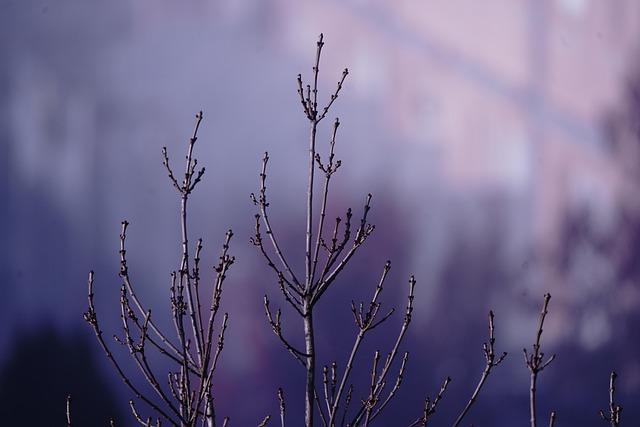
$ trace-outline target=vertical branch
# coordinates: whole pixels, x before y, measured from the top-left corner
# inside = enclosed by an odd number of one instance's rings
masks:
[[[600,416],[604,421],[609,423],[611,427],[618,427],[620,424],[620,416],[622,409],[620,405],[616,403],[615,398],[615,382],[617,378],[617,375],[615,371],[612,371],[610,375],[609,392],[609,409],[607,414],[602,410],[599,411]]]
[[[280,273],[264,249],[259,229],[259,220],[261,217],[265,227],[266,233],[269,237],[274,250],[283,267],[290,277],[292,282],[299,288],[303,290],[303,286],[289,265],[278,243],[271,226],[267,209],[270,203],[267,201],[266,172],[269,159],[268,152],[265,152],[262,161],[262,166],[260,175],[260,186],[257,199],[253,192],[250,196],[252,201],[259,209],[260,213],[256,215],[256,235],[252,242],[259,247],[269,266],[275,269],[278,274]]]
[[[195,311],[197,316],[197,322],[198,331],[201,338],[202,336],[203,345],[205,345],[204,338],[204,329],[202,317],[202,308],[200,298],[200,270],[199,265],[201,260],[200,256],[203,246],[201,238],[197,240],[194,258],[194,265],[192,271],[192,277],[195,296],[196,303],[195,307]]]
[[[161,416],[169,421],[172,418],[166,414],[163,410],[150,399],[139,391],[137,387],[130,380],[114,357],[110,349],[104,340],[103,333],[99,325],[97,314],[95,309],[93,288],[94,280],[94,272],[90,271],[88,281],[88,308],[83,316],[86,322],[91,326],[100,345],[104,351],[107,358],[115,369],[122,380],[134,394],[138,398],[147,404]],[[178,425],[174,421],[172,425]]]
[[[527,353],[527,348],[523,349],[526,365],[530,372],[530,421],[531,427],[536,427],[537,423],[536,416],[536,402],[537,380],[538,374],[552,362],[555,358],[555,354],[543,362],[544,354],[541,350],[541,340],[545,318],[548,313],[548,305],[552,295],[548,293],[544,295],[544,300],[541,312],[539,318],[535,341],[533,345],[531,354]]]
[[[320,34],[317,44],[316,57],[315,64],[313,68],[313,101],[311,109],[311,125],[309,143],[308,178],[307,199],[307,214],[305,252],[305,267],[306,275],[305,288],[310,290],[312,279],[312,256],[311,252],[313,217],[314,170],[315,171],[314,165],[316,154],[315,148],[316,142],[317,124],[317,90],[319,67],[320,58],[323,45],[323,34]]]
[[[380,397],[386,385],[386,377],[397,355],[401,343],[411,322],[413,309],[414,291],[416,282],[414,276],[411,276],[409,280],[409,293],[407,297],[407,304],[404,319],[394,345],[391,350],[387,355],[386,359],[376,380],[370,390],[370,394],[350,424],[354,426],[358,425],[363,416],[365,417],[365,425],[380,413],[371,413],[380,400]],[[396,379],[396,384],[401,381],[406,361],[407,354],[405,353],[400,371]],[[391,398],[395,393],[395,386],[391,393]],[[374,369],[377,373],[377,365]],[[388,400],[382,404],[386,405]]]
[[[258,425],[257,427],[265,427],[268,423],[270,420],[270,415],[268,415],[263,418],[263,419]]]
[[[379,311],[380,304],[378,299],[383,289],[383,286],[391,267],[390,260],[385,263],[382,275],[377,285],[372,298],[370,302],[368,311],[364,312],[361,305],[361,309],[357,310],[354,303],[352,303],[352,311],[356,325],[358,328],[358,333],[356,337],[343,374],[331,407],[329,417],[329,426],[333,426],[337,418],[340,401],[351,372],[356,355],[367,332],[373,329],[389,318],[393,314],[394,310],[392,310],[384,316],[381,320],[377,321],[376,317]]]
[[[279,410],[281,425],[281,427],[285,427],[285,406],[284,393],[282,388],[279,388],[277,394],[278,399],[279,403]]]
[[[202,350],[203,346],[203,338],[201,334],[202,326],[198,322],[198,318],[194,301],[192,279],[189,268],[189,258],[187,218],[188,199],[190,194],[204,172],[204,168],[200,170],[199,174],[194,178],[195,168],[197,164],[197,160],[193,158],[193,150],[198,137],[197,135],[203,116],[202,110],[196,116],[196,122],[193,134],[189,141],[188,151],[184,177],[182,185],[180,218],[182,241],[182,257],[180,271],[180,280],[186,282],[188,308],[192,332],[196,346],[199,363],[202,364],[203,358]]]
[[[339,119],[336,118],[333,129],[332,136],[330,143],[330,150],[327,165],[323,165],[320,160],[320,156],[316,153],[315,159],[318,164],[320,169],[325,173],[325,179],[322,194],[322,198],[318,228],[311,272],[310,277],[310,281],[313,282],[315,276],[322,239],[323,230],[326,216],[326,210],[328,195],[329,185],[331,177],[341,165],[341,161],[339,160],[334,164],[334,151],[337,131],[340,124]]]

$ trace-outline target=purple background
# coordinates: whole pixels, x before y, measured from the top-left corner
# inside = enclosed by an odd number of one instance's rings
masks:
[[[343,364],[354,332],[349,301],[368,297],[386,259],[394,260],[384,303],[402,307],[409,273],[418,279],[415,316],[403,348],[411,351],[407,377],[396,402],[390,406],[383,425],[404,425],[420,415],[424,396],[434,394],[447,374],[454,379],[433,423],[447,425],[464,405],[482,371],[487,310],[496,312],[497,349],[511,354],[493,374],[466,422],[481,426],[520,426],[528,421],[528,374],[520,351],[533,342],[537,314],[545,291],[553,294],[542,348],[559,357],[540,377],[539,417],[557,409],[559,426],[600,426],[596,411],[607,404],[608,372],[616,368],[625,425],[639,422],[640,410],[631,403],[640,399],[640,263],[640,140],[639,4],[633,1],[599,2],[590,0],[450,1],[194,1],[178,3],[167,1],[5,0],[0,3],[0,213],[2,244],[0,248],[0,413],[4,420],[23,420],[24,412],[62,424],[65,394],[72,391],[78,421],[115,415],[130,424],[126,403],[131,395],[114,375],[81,317],[86,305],[86,271],[95,269],[98,309],[107,330],[117,327],[119,222],[129,219],[129,264],[140,293],[157,314],[167,307],[168,273],[179,265],[178,200],[161,166],[160,148],[166,145],[175,165],[180,164],[196,110],[206,113],[195,154],[208,171],[192,201],[192,233],[205,239],[204,264],[213,265],[226,228],[234,228],[233,254],[238,258],[227,285],[223,308],[231,314],[228,338],[216,385],[219,414],[231,416],[234,425],[255,425],[266,413],[277,414],[276,387],[284,385],[292,420],[301,415],[303,374],[273,336],[263,317],[262,294],[269,293],[274,306],[283,305],[268,267],[249,244],[254,212],[247,195],[257,190],[260,159],[265,149],[271,153],[269,183],[273,223],[298,269],[303,261],[307,128],[295,90],[297,72],[309,79],[317,35],[324,31],[326,44],[321,69],[321,99],[327,99],[345,65],[351,72],[318,140],[324,148],[334,115],[342,120],[336,153],[343,162],[329,206],[333,216],[351,206],[358,212],[368,191],[374,195],[371,219],[377,230],[320,306],[318,339],[321,361]],[[358,376],[366,378],[373,349],[386,349],[400,322],[399,315],[374,336],[358,364]],[[285,326],[299,343],[302,327],[285,311]]]

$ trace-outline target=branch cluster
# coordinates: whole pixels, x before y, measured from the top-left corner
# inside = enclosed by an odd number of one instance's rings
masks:
[[[189,255],[187,212],[189,198],[204,174],[205,168],[197,169],[197,160],[192,156],[203,114],[199,112],[196,116],[196,124],[188,144],[184,176],[179,184],[170,165],[166,148],[162,149],[163,162],[171,182],[180,197],[180,218],[182,255],[178,269],[170,273],[169,301],[176,338],[172,339],[154,323],[150,310],[145,307],[139,298],[129,272],[126,255],[127,221],[121,222],[120,245],[120,314],[122,335],[113,335],[115,342],[126,348],[153,394],[147,394],[125,370],[112,351],[101,329],[94,302],[94,272],[90,272],[88,282],[88,310],[83,316],[93,330],[100,345],[119,376],[138,400],[146,405],[154,415],[144,417],[137,408],[135,399],[129,402],[133,416],[141,426],[160,425],[165,421],[173,426],[194,426],[199,423],[203,425],[216,426],[213,396],[213,379],[224,344],[224,340],[228,322],[228,314],[224,313],[218,322],[223,286],[229,269],[236,260],[229,253],[229,244],[233,234],[230,229],[226,234],[218,263],[213,269],[213,277],[210,282],[211,298],[207,306],[203,307],[200,296],[203,282],[200,271],[201,252],[203,248],[202,238],[197,240],[193,257]],[[173,368],[160,375],[157,368],[150,363],[147,352],[151,349],[157,351],[173,364]],[[225,417],[222,426],[229,421]]]
[[[336,360],[318,370],[316,364],[318,353],[315,341],[314,313],[325,292],[332,286],[375,229],[368,219],[373,195],[365,196],[361,213],[355,217],[351,208],[327,224],[327,208],[332,178],[342,165],[335,155],[336,140],[340,122],[338,118],[333,122],[325,158],[317,150],[318,126],[327,115],[340,93],[348,73],[346,68],[324,107],[318,107],[318,83],[320,60],[324,43],[322,33],[318,39],[311,83],[304,84],[301,73],[297,78],[297,88],[304,115],[309,124],[309,149],[307,178],[304,271],[293,271],[290,255],[283,251],[270,219],[267,180],[268,152],[262,158],[258,191],[249,195],[256,208],[253,237],[249,238],[273,273],[279,292],[301,321],[303,333],[301,339],[293,340],[285,332],[281,308],[274,309],[267,294],[262,302],[269,327],[285,349],[301,366],[306,378],[304,393],[305,427],[312,427],[317,416],[324,427],[346,426],[351,427],[370,426],[397,396],[405,376],[409,354],[400,350],[412,319],[416,279],[410,275],[405,307],[395,340],[387,352],[375,351],[372,356],[368,384],[356,385],[352,380],[356,360],[369,333],[393,317],[395,309],[383,310],[381,298],[391,267],[391,262],[387,261],[368,301],[350,304],[356,332],[342,369]],[[157,326],[150,310],[140,300],[129,271],[126,245],[128,221],[121,222],[120,241],[120,312],[121,334],[112,336],[134,362],[146,387],[142,387],[128,373],[111,349],[100,326],[94,302],[94,273],[90,271],[88,281],[88,309],[84,314],[107,358],[134,397],[130,402],[131,413],[140,425],[160,427],[162,423],[180,427],[217,426],[213,392],[213,380],[224,345],[229,316],[219,312],[226,276],[236,259],[228,253],[233,231],[226,232],[218,262],[207,285],[201,275],[200,266],[203,241],[198,238],[190,255],[187,214],[189,198],[205,173],[193,155],[203,114],[198,112],[192,135],[188,141],[184,174],[179,179],[171,166],[166,148],[162,148],[162,160],[171,184],[176,190],[180,200],[181,255],[178,269],[171,271],[168,296],[174,332],[171,337]],[[541,348],[542,333],[551,295],[545,294],[533,344],[530,350],[523,349],[525,364],[530,374],[529,402],[531,427],[537,427],[536,398],[538,376],[555,358],[555,354],[547,358]],[[470,412],[491,372],[505,360],[507,352],[497,353],[493,310],[488,312],[488,339],[482,346],[485,364],[475,389],[453,423],[453,427],[459,427]],[[408,427],[427,426],[452,380],[447,376],[433,399],[427,396],[421,413]],[[608,411],[600,411],[601,418],[613,427],[619,427],[622,408],[615,400],[616,372],[611,372]],[[158,351],[173,367],[161,375],[148,357],[150,351]],[[277,395],[280,425],[285,427],[287,406],[283,388],[278,388]],[[67,427],[71,426],[71,397],[66,402]],[[268,414],[258,423],[258,427],[266,427],[272,418]],[[143,415],[135,404],[141,402],[152,415]],[[557,412],[551,411],[548,426],[555,426]],[[210,295],[208,302],[201,301],[201,294]],[[228,426],[229,418],[224,417],[221,426]],[[319,209],[313,201],[319,196]]]

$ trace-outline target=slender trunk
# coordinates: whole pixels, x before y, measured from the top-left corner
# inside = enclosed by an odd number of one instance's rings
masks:
[[[303,310],[304,316],[303,318],[304,322],[305,349],[306,356],[306,380],[305,403],[305,427],[312,427],[313,424],[315,389],[315,356],[312,312],[310,305],[310,301],[305,301]]]
[[[530,419],[531,427],[536,427],[536,384],[537,376],[536,372],[531,374],[530,395],[530,411],[531,417]]]

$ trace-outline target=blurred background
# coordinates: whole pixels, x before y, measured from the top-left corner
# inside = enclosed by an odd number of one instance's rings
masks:
[[[351,73],[318,138],[321,151],[326,149],[333,117],[341,118],[336,155],[344,163],[336,177],[329,208],[333,216],[352,206],[358,213],[368,192],[373,194],[372,220],[377,230],[320,306],[318,339],[321,362],[344,366],[355,331],[349,301],[368,298],[387,258],[393,260],[384,306],[404,306],[409,273],[417,277],[415,318],[403,348],[411,352],[404,384],[380,425],[402,426],[421,415],[424,396],[434,395],[447,374],[454,379],[433,420],[435,426],[450,424],[467,401],[482,371],[487,310],[496,311],[496,349],[510,354],[492,374],[466,422],[478,426],[523,426],[528,420],[528,374],[521,352],[532,344],[543,293],[553,294],[542,349],[558,358],[539,378],[539,418],[556,409],[559,426],[601,426],[597,411],[607,405],[609,371],[619,372],[618,393],[625,425],[640,424],[640,419],[640,332],[640,42],[640,3],[633,1],[561,0],[299,1],[199,0],[195,1],[3,0],[0,4],[0,321],[0,415],[6,425],[64,425],[64,396],[72,392],[76,425],[105,425],[111,416],[121,425],[134,425],[126,407],[130,392],[115,375],[84,321],[87,270],[95,269],[98,312],[107,335],[118,330],[118,237],[120,220],[129,219],[129,267],[140,294],[156,314],[168,309],[169,274],[179,264],[178,198],[161,164],[161,147],[166,145],[175,167],[180,167],[197,110],[205,115],[195,153],[207,171],[191,202],[192,236],[205,238],[204,264],[214,265],[226,228],[236,232],[231,248],[236,257],[223,300],[231,320],[215,389],[219,415],[229,415],[234,426],[254,426],[266,413],[277,414],[276,388],[284,386],[292,421],[301,415],[303,376],[296,362],[281,347],[263,317],[262,296],[269,293],[273,306],[284,306],[268,267],[250,244],[254,210],[248,195],[257,189],[261,154],[270,151],[269,187],[274,227],[297,268],[303,262],[307,126],[296,92],[296,74],[309,80],[318,34],[324,31],[326,43],[320,69],[320,99],[327,100],[345,66]],[[387,350],[402,320],[398,315],[374,334],[358,362],[356,378],[367,379],[373,349]],[[285,329],[295,343],[302,339],[301,324],[285,310]],[[364,382],[354,395],[366,393]]]

